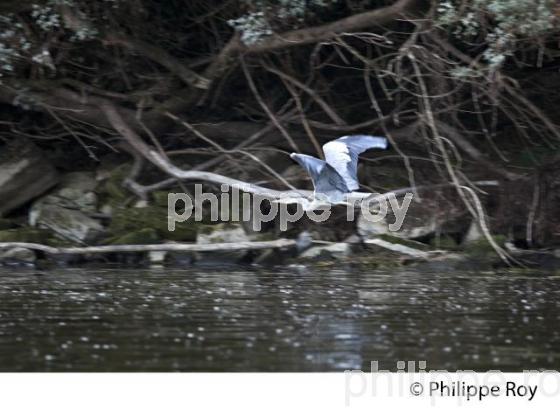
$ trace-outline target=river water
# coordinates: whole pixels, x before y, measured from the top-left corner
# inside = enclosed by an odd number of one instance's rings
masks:
[[[383,271],[320,269],[298,266],[276,270],[244,269],[228,266],[194,270],[146,269],[64,269],[49,271],[0,269],[0,371],[339,371],[349,369],[369,370],[372,361],[378,361],[378,369],[395,370],[398,361],[426,361],[426,369],[465,370],[487,370],[560,369],[560,276],[539,273],[517,274],[430,273],[411,270]]]

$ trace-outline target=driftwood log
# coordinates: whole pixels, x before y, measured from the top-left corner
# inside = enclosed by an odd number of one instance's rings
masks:
[[[290,239],[276,239],[278,240],[266,241],[205,244],[186,244],[176,243],[133,245],[115,245],[59,248],[35,243],[19,242],[14,242],[0,243],[0,250],[6,249],[21,248],[42,252],[53,255],[77,255],[111,253],[128,253],[158,251],[183,252],[225,252],[251,250],[282,249],[292,248],[296,246],[296,240]],[[364,244],[372,244],[409,257],[421,259],[428,259],[432,253],[421,251],[407,246],[395,244],[376,238],[374,239],[365,239]],[[336,242],[316,241],[312,242],[316,244],[333,244]]]
[[[100,246],[70,247],[58,248],[34,243],[18,242],[14,242],[0,243],[0,249],[24,248],[56,255],[59,254],[87,254],[110,253],[162,251],[195,252],[215,252],[222,251],[226,252],[233,251],[289,248],[295,246],[296,241],[289,239],[278,239],[278,240],[254,242],[219,243],[211,244],[191,244],[171,243],[159,244],[137,245],[114,245]]]

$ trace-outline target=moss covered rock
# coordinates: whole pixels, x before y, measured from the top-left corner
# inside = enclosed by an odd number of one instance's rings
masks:
[[[28,242],[33,243],[48,244],[52,240],[52,236],[50,232],[44,230],[33,228],[21,228],[4,230],[0,231],[0,242]]]
[[[100,197],[100,203],[107,204],[113,206],[121,206],[133,198],[133,196],[123,185],[124,180],[126,179],[130,172],[131,164],[125,163],[127,164],[122,164],[110,170],[104,171],[101,177],[103,180],[98,186],[96,190]]]
[[[79,244],[88,243],[92,243],[103,233],[104,229],[100,222],[77,209],[71,209],[54,204],[43,203],[34,205],[33,212],[33,218],[30,217],[32,225],[50,230],[59,237],[65,240]]]
[[[198,229],[197,243],[203,244],[220,243],[228,243],[249,241],[249,238],[240,224],[228,223],[220,223],[222,224],[208,225],[203,225]]]
[[[212,225],[201,225],[198,234],[196,241],[199,244],[237,243],[241,242],[250,241],[242,226],[237,223],[221,223]],[[249,251],[231,251],[225,252],[221,251],[216,253],[208,253],[204,252],[197,254],[196,263],[205,265],[220,264],[233,264],[238,263],[248,256]]]
[[[152,198],[154,204],[159,207],[167,207],[168,205],[168,198],[169,192],[167,191],[156,191],[151,194],[151,198]]]
[[[192,242],[196,240],[198,225],[195,221],[188,221],[176,224],[174,232],[168,231],[168,219],[167,208],[151,206],[141,208],[127,208],[115,209],[112,220],[108,228],[111,237],[119,237],[125,234],[147,228],[153,229],[161,239]]]
[[[153,244],[159,242],[160,238],[156,230],[152,228],[144,228],[136,231],[130,232],[118,237],[110,239],[105,243],[113,245],[142,244]]]
[[[488,240],[484,238],[479,239],[468,243],[464,245],[464,250],[466,254],[472,257],[477,258],[481,258],[496,257],[496,253],[494,249]],[[506,237],[502,235],[496,235],[492,237],[496,243],[501,247],[503,247],[506,241]]]
[[[103,233],[104,227],[94,215],[97,211],[98,199],[94,191],[97,184],[94,173],[89,172],[72,172],[62,176],[59,188],[48,195],[41,198],[32,205],[28,217],[30,226],[50,231],[57,237],[75,244],[94,243]]]

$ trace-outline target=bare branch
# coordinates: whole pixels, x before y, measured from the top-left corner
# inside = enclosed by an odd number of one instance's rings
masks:
[[[313,43],[330,40],[338,34],[357,31],[374,26],[380,26],[397,20],[404,17],[407,12],[411,11],[422,2],[418,0],[399,0],[389,6],[350,16],[328,24],[276,34],[253,45],[244,47],[244,51],[251,53],[259,53],[266,52]]]

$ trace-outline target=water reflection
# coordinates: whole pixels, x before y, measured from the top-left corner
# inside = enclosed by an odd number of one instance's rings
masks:
[[[237,271],[228,266],[205,270],[132,270],[68,269],[37,274],[33,271],[0,271],[0,371],[171,371],[329,371],[361,368],[368,371],[371,361],[378,361],[381,369],[395,369],[397,360],[427,361],[429,369],[517,370],[526,369],[560,369],[560,330],[556,327],[560,316],[560,288],[558,278],[537,274],[525,276],[422,273],[409,270],[386,272],[298,269]]]

